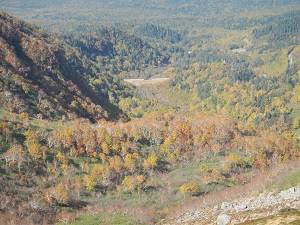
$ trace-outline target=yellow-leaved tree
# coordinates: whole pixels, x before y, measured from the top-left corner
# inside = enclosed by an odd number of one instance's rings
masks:
[[[185,199],[186,195],[192,196],[196,196],[200,194],[200,187],[197,183],[193,182],[188,182],[190,183],[184,184],[179,189],[180,191],[184,196]]]
[[[58,184],[55,188],[55,197],[56,201],[60,204],[66,204],[68,202],[69,194],[67,190],[65,185],[61,184]]]
[[[151,169],[151,173],[156,166],[157,166],[158,158],[155,152],[153,152],[149,154],[147,158],[147,159],[144,160],[143,167],[146,171],[147,170]]]

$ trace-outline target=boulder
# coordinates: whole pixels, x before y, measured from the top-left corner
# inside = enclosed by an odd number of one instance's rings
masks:
[[[229,224],[231,220],[231,216],[228,215],[224,213],[222,213],[218,216],[217,221],[217,225],[225,225]]]

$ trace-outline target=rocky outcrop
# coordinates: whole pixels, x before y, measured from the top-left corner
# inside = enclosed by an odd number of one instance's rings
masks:
[[[201,208],[201,210],[199,206],[199,211],[189,212],[182,215],[174,221],[164,224],[206,224],[229,225],[237,224],[243,222],[247,220],[252,220],[269,216],[277,214],[281,209],[286,208],[292,208],[300,210],[300,185],[280,192],[276,192],[262,193],[258,196],[249,198],[239,199],[229,202],[224,202],[219,205],[215,205],[214,207]]]
[[[286,206],[287,207],[292,207],[299,208],[300,206],[300,187],[294,187],[287,190],[282,191],[277,194],[275,192],[271,192],[267,194],[262,193],[257,197],[248,198],[243,200],[238,200],[230,202],[223,202],[221,206],[221,210],[225,212],[238,212],[248,210],[254,210],[260,208],[275,208],[279,209]]]

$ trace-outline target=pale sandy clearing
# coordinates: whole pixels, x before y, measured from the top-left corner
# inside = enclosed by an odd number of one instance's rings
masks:
[[[164,82],[170,79],[168,78],[155,78],[147,80],[143,79],[124,79],[124,81],[128,82],[134,85],[135,86],[140,86],[153,85]]]
[[[240,49],[236,49],[230,50],[233,52],[238,53],[242,53],[246,52],[246,49],[242,48],[238,48]]]

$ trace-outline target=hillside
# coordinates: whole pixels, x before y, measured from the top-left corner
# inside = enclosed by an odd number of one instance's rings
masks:
[[[134,95],[134,90],[122,82],[122,77],[118,75],[124,71],[138,71],[150,66],[155,67],[168,63],[169,58],[167,54],[163,55],[147,43],[138,38],[116,30],[102,29],[98,36],[66,37],[64,41],[22,21],[1,12],[1,69],[2,73],[1,80],[2,87],[1,100],[2,106],[9,111],[19,113],[23,112],[35,117],[39,115],[44,118],[53,119],[84,117],[94,121],[98,118],[115,119],[126,117],[118,107],[117,104],[122,98]],[[136,48],[133,46],[141,46]]]
[[[77,31],[68,36],[64,36],[64,40],[79,51],[84,56],[96,63],[97,68],[102,72],[108,73],[112,75],[123,73],[123,76],[128,76],[129,71],[140,71],[145,69],[150,66],[153,69],[164,66],[170,63],[170,55],[174,52],[162,45],[153,48],[149,43],[134,35],[129,35],[123,31],[116,29],[102,27],[97,29],[92,29]]]
[[[164,220],[161,224],[215,224],[219,225],[236,224],[250,225],[259,224],[299,224],[299,211],[300,207],[299,196],[300,192],[299,183],[299,160],[286,163],[275,166],[267,172],[262,173],[250,182],[250,183],[226,189],[222,191],[209,194],[191,202],[186,205],[178,206],[174,213],[179,215],[171,219]]]
[[[275,22],[270,22],[261,28],[254,28],[241,36],[239,32],[233,31],[231,37],[217,37],[213,36],[204,40],[202,45],[193,47],[194,49],[188,57],[189,64],[186,68],[174,67],[166,71],[162,76],[170,78],[168,86],[169,90],[164,92],[172,99],[182,102],[189,102],[190,112],[198,113],[199,109],[203,112],[219,113],[223,112],[249,125],[253,123],[263,129],[276,129],[283,134],[285,128],[290,131],[291,126],[295,118],[294,113],[298,110],[299,74],[300,69],[299,62],[299,33],[300,35],[299,22],[300,20],[299,11],[292,14],[286,14],[281,17]],[[232,51],[236,49],[244,49],[244,52]]]
[[[111,84],[106,83],[113,77],[103,77],[96,69],[92,62],[81,55],[74,49],[39,29],[1,12],[1,29],[0,33],[1,55],[1,102],[3,107],[12,112],[21,113],[23,112],[35,117],[39,114],[45,118],[53,118],[60,119],[63,117],[83,117],[95,120],[97,117],[118,118],[122,115],[122,112],[108,100],[107,90],[111,90],[114,94],[120,90],[111,88]],[[101,79],[102,76],[103,84],[91,86],[89,79],[96,78]],[[117,79],[116,84],[120,89],[125,88]]]
[[[299,221],[300,145],[300,85],[300,5],[296,0],[260,1],[211,0],[207,1],[184,0],[91,1],[16,1],[1,1],[0,6],[58,34],[47,32],[3,12],[0,13],[0,193],[0,224],[147,224],[214,224],[231,218],[231,224],[245,223],[252,224],[286,218],[286,222]]]

